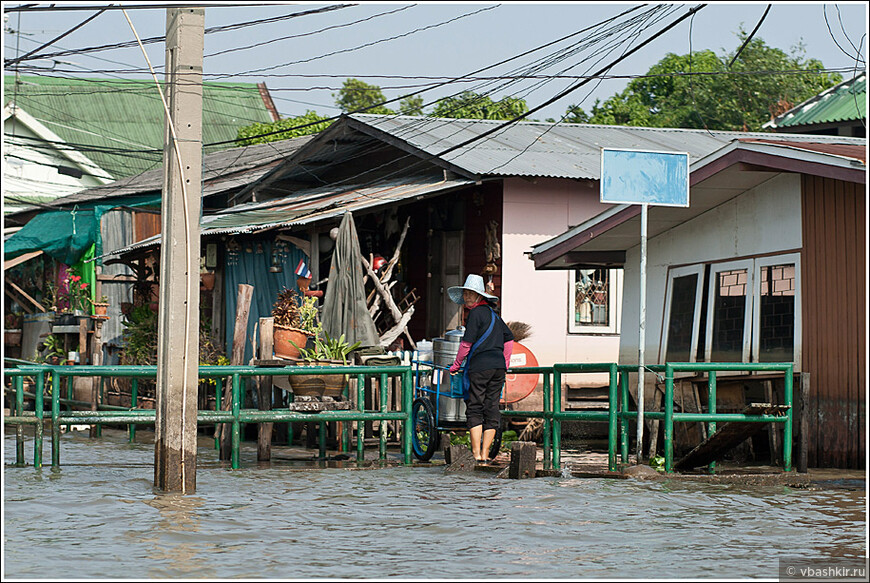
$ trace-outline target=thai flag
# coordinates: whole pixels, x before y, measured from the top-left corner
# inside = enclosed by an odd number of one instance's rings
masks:
[[[310,279],[312,277],[310,269],[307,266],[304,259],[300,259],[296,269],[295,270],[295,274],[298,276]]]

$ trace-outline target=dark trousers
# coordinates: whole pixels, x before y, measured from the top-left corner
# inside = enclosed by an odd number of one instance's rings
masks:
[[[466,411],[467,427],[471,428],[481,424],[484,430],[498,428],[500,419],[499,402],[506,373],[505,369],[491,369],[468,373],[470,382],[469,397],[466,401]]]

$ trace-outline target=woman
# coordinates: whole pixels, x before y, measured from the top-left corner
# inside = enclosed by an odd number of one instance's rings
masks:
[[[478,462],[486,463],[500,421],[499,402],[513,346],[513,334],[492,308],[498,297],[486,293],[482,276],[473,274],[468,276],[463,286],[449,287],[448,293],[451,300],[469,309],[465,331],[455,360],[449,370],[452,375],[458,374],[463,361],[467,359],[464,374],[464,398],[466,405],[466,415],[473,455]]]

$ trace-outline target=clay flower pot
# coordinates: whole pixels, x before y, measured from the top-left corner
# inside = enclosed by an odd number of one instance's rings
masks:
[[[295,395],[308,396],[328,396],[337,400],[341,398],[344,389],[348,381],[348,376],[344,374],[302,374],[298,375],[289,375],[289,383]],[[315,361],[298,361],[296,366],[305,367],[326,367],[341,366],[343,362],[335,360],[319,360]]]
[[[301,356],[297,347],[304,348],[310,335],[299,329],[281,325],[275,323],[273,334],[274,353],[277,358],[294,359]],[[292,344],[291,341],[297,345]]]
[[[214,288],[215,280],[215,272],[204,272],[200,274],[200,276],[202,289],[208,291],[212,290]]]
[[[100,316],[106,316],[109,305],[108,303],[98,303],[93,303],[94,307],[95,315]]]

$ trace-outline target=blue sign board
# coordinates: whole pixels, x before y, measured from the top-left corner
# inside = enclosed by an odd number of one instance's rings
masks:
[[[628,204],[646,204],[662,206],[689,207],[689,154],[684,152],[663,152],[602,148],[601,164],[600,197],[601,203]]]

